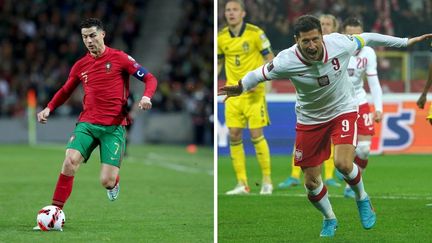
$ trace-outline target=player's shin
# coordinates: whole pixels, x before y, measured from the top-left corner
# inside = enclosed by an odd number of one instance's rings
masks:
[[[366,191],[365,193],[364,185],[362,179],[361,172],[358,166],[354,163],[353,164],[353,169],[348,175],[344,175],[344,177],[345,181],[349,184],[351,188],[355,193],[355,197],[357,201],[359,200],[363,200],[368,197]]]
[[[242,140],[238,140],[240,141],[230,141],[230,152],[234,170],[239,184],[242,185],[247,186],[247,180],[245,164],[245,154]]]
[[[329,200],[326,186],[321,182],[319,186],[316,189],[310,190],[306,188],[308,192],[308,198],[313,205],[322,213],[326,220],[327,219],[332,219],[336,218]]]
[[[359,141],[356,148],[356,153],[355,162],[360,168],[362,172],[367,167],[368,161],[368,157],[370,152],[370,148],[371,142],[369,141]]]
[[[271,170],[270,153],[268,145],[266,140],[264,136],[260,136],[260,137],[253,139],[252,140],[252,144],[253,142],[255,148],[257,159],[260,165],[262,171],[263,179],[263,183],[271,184]]]
[[[70,195],[72,190],[73,184],[74,176],[68,176],[61,173],[60,173],[55,189],[52,201],[52,205],[59,206],[57,207],[63,208],[63,207]]]

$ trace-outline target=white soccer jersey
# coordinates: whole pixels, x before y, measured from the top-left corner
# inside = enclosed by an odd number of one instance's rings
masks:
[[[377,76],[377,58],[375,52],[371,47],[365,46],[360,51],[358,54],[351,57],[349,62],[348,69],[349,80],[353,83],[357,99],[360,105],[366,103],[367,103],[366,95],[366,91],[364,89],[364,74],[367,76]]]
[[[314,62],[307,61],[302,55],[300,51],[296,45],[279,53],[273,60],[262,68],[262,72],[265,79],[290,79],[293,83],[296,89],[296,94],[297,98],[296,107],[297,122],[306,125],[326,122],[341,114],[359,110],[352,83],[348,79],[348,74],[347,69],[350,58],[358,48],[359,44],[355,37],[344,35],[337,33],[328,34],[323,36],[323,60]]]

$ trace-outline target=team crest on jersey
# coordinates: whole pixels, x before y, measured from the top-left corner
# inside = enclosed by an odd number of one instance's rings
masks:
[[[317,80],[320,87],[322,87],[328,85],[329,85],[329,79],[327,75],[319,77],[318,76]]]
[[[250,47],[249,49],[249,43],[248,42],[244,42],[242,46],[243,47],[243,51],[245,52],[249,52]]]
[[[348,69],[348,75],[351,76],[349,77],[354,76],[354,74],[355,70],[352,68],[348,68],[347,71]]]
[[[272,69],[273,71],[274,66],[273,61],[270,61],[267,66],[267,71],[270,72],[271,72]]]
[[[105,66],[106,68],[106,73],[110,73],[111,72],[111,68],[112,66],[111,62],[107,62]]]
[[[301,161],[303,158],[303,154],[302,150],[296,149],[295,152],[295,160],[297,161]]]

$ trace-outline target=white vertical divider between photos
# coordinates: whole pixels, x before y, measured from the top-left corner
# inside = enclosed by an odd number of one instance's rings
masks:
[[[217,108],[217,86],[218,82],[217,63],[217,31],[218,33],[217,24],[217,9],[218,1],[214,0],[213,28],[214,35],[213,56],[214,63],[213,64],[213,90],[214,94],[213,103],[213,131],[214,133],[213,140],[214,170],[213,176],[214,182],[214,189],[213,193],[214,197],[214,242],[217,243],[218,231],[218,201],[217,194],[218,190],[217,186],[218,178],[217,157],[218,159],[217,140],[217,129],[216,131],[217,126],[216,124],[218,111]]]

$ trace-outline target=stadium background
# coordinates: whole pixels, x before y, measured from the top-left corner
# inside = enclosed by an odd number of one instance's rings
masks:
[[[37,111],[44,107],[66,80],[71,67],[85,52],[78,26],[83,17],[98,17],[105,23],[107,33],[105,41],[108,46],[121,49],[133,57],[158,78],[159,84],[158,89],[153,99],[153,109],[149,112],[136,112],[135,125],[130,135],[132,143],[175,143],[209,145],[213,143],[213,61],[213,34],[212,1],[204,0],[165,2],[157,8],[154,1],[137,0],[133,1],[53,1],[23,1],[18,4],[8,0],[0,2],[0,124],[1,134],[0,143],[25,142],[27,138],[27,92],[32,89],[37,93]],[[63,142],[69,134],[77,116],[81,112],[82,91],[79,87],[71,98],[63,106],[56,110],[50,120],[51,126],[37,126],[37,142]],[[143,84],[131,77],[131,91],[138,102],[142,94]]]
[[[378,73],[384,92],[384,119],[380,125],[376,126],[377,134],[374,138],[372,149],[375,155],[370,156],[368,167],[362,175],[366,190],[372,200],[377,216],[377,224],[373,229],[366,231],[361,227],[354,201],[343,197],[343,187],[328,187],[329,196],[339,224],[336,236],[330,241],[339,242],[425,242],[430,240],[432,195],[430,188],[430,180],[432,144],[432,127],[425,119],[427,110],[418,110],[415,103],[427,77],[427,68],[430,62],[429,41],[408,49],[375,49],[378,53]],[[262,182],[261,172],[247,131],[243,140],[247,154],[246,161],[246,168],[250,190],[249,195],[229,196],[224,193],[232,189],[236,182],[231,160],[228,154],[228,132],[223,119],[224,106],[219,98],[218,103],[217,138],[218,144],[218,182],[217,186],[218,200],[218,242],[323,242],[319,235],[322,223],[322,216],[309,202],[302,184],[286,189],[279,189],[277,185],[291,175],[291,155],[295,133],[294,90],[291,84],[285,81],[272,81],[268,86],[267,100],[272,124],[265,129],[265,135],[269,144],[271,155],[272,178],[274,189],[272,196],[263,196],[259,194]],[[297,17],[305,13],[314,14],[334,14],[340,21],[353,14],[358,16],[365,22],[365,31],[373,31],[401,36],[413,36],[431,31],[431,0],[362,0],[246,0],[246,20],[263,28],[272,44],[275,54],[293,44],[292,23]],[[223,1],[218,1],[218,28],[223,27]],[[222,75],[218,83],[219,87],[225,82]],[[431,95],[426,106],[430,105]]]
[[[402,37],[411,37],[430,32],[432,28],[432,1],[428,0],[411,1],[407,0],[368,0],[364,1],[346,0],[328,0],[324,1],[308,0],[278,0],[260,1],[246,0],[246,21],[261,27],[266,32],[275,54],[295,43],[292,28],[296,18],[306,13],[318,16],[322,14],[333,14],[338,20],[340,25],[347,17],[355,16],[363,21],[365,31],[392,35]],[[382,123],[377,125],[377,135],[373,138],[372,153],[432,153],[432,142],[427,135],[432,133],[432,129],[425,119],[430,102],[426,103],[425,110],[416,109],[415,103],[426,82],[431,53],[432,47],[428,41],[407,49],[375,48],[378,58],[378,73],[384,96],[384,118]],[[281,154],[289,154],[293,151],[295,116],[293,109],[295,100],[295,91],[293,85],[286,81],[274,81],[267,84],[268,92],[267,99],[272,125],[265,129],[266,136],[270,145],[272,153]],[[217,129],[219,154],[228,155],[228,134],[223,115],[224,107],[219,98]],[[218,30],[225,25],[223,8],[224,2],[218,1]],[[245,148],[248,154],[254,154],[253,146],[248,138],[249,134],[245,133]],[[219,78],[218,86],[223,84],[225,78],[222,74]]]
[[[174,242],[181,238],[184,242],[211,242],[213,238],[213,102],[213,0],[117,0],[113,1],[43,0],[26,0],[22,1],[0,0],[0,188],[0,242]],[[130,133],[130,144],[127,149],[128,155],[122,162],[121,175],[121,192],[118,200],[113,203],[107,199],[106,191],[99,183],[100,159],[98,148],[94,151],[89,161],[83,165],[75,176],[74,189],[64,209],[67,220],[62,234],[37,232],[32,232],[38,210],[51,202],[52,195],[64,157],[66,144],[74,128],[77,116],[81,110],[82,87],[77,88],[70,99],[51,115],[46,125],[36,124],[36,112],[42,109],[66,80],[72,64],[86,52],[80,33],[79,24],[84,17],[99,17],[104,23],[107,31],[105,41],[108,46],[124,50],[158,78],[159,85],[153,100],[153,109],[149,111],[137,111],[134,125]],[[131,89],[136,101],[142,97],[143,84],[132,76]]]

